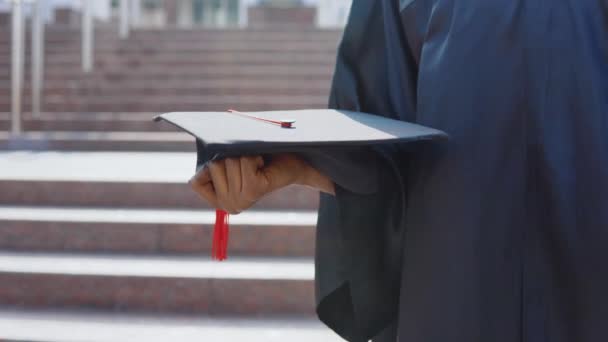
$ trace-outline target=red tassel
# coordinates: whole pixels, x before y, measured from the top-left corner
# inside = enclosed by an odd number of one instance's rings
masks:
[[[216,209],[216,220],[214,228],[213,236],[212,255],[212,260],[222,261],[227,259],[227,249],[229,233],[229,215],[225,210]]]

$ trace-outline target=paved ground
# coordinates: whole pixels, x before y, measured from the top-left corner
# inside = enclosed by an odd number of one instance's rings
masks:
[[[0,310],[0,339],[43,342],[120,342],[124,341],[169,342],[188,342],[192,341],[203,342],[273,342],[277,341],[304,342],[338,342],[343,340],[315,320],[290,319],[278,320],[187,318],[81,313],[69,313],[51,312],[39,313],[5,310]]]

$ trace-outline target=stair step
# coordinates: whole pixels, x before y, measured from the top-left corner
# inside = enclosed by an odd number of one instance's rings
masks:
[[[238,103],[232,103],[229,107],[211,106],[207,106],[203,104],[188,104],[184,105],[176,104],[147,106],[146,103],[134,104],[127,106],[120,104],[113,104],[109,103],[92,105],[88,104],[64,104],[58,103],[50,105],[43,105],[45,111],[54,112],[117,112],[130,109],[134,112],[141,112],[152,111],[156,113],[162,113],[174,111],[224,111],[228,108],[238,108],[242,111],[276,111],[285,109],[285,105],[272,105],[268,104],[258,105],[243,105]],[[289,107],[292,110],[316,109],[327,108],[327,103],[323,104],[319,103],[309,103],[307,104],[295,104]],[[0,112],[4,112],[10,110],[10,103],[0,103]],[[23,111],[30,112],[32,109],[29,103],[23,104]]]
[[[289,314],[294,315],[314,315],[314,265],[311,259],[244,259],[232,258],[225,262],[217,262],[199,258],[173,257],[113,256],[12,253],[2,252],[0,256],[0,281],[3,285],[0,294],[0,305],[23,308],[84,309],[123,312],[179,313],[221,315],[251,315],[268,316]]]
[[[249,87],[245,86],[225,87],[200,87],[194,86],[190,87],[184,86],[149,86],[143,85],[135,86],[117,87],[107,82],[104,85],[102,81],[101,84],[91,85],[83,84],[80,88],[65,86],[51,87],[47,85],[44,90],[42,95],[45,99],[49,98],[58,99],[62,98],[69,101],[76,97],[112,97],[116,98],[125,97],[131,97],[142,98],[145,102],[146,98],[155,97],[165,97],[170,96],[174,97],[173,102],[185,96],[267,96],[272,93],[275,96],[323,96],[325,99],[329,93],[329,84],[325,82],[312,82],[315,83],[323,83],[323,85],[317,88],[311,87],[302,88],[290,87],[283,88],[273,87]],[[5,103],[11,95],[11,91],[8,89],[0,89],[0,98],[4,98]],[[31,88],[24,88],[25,94],[31,94]],[[29,102],[29,96],[24,98],[24,101]]]
[[[200,66],[209,63],[240,63],[244,65],[259,64],[274,65],[275,63],[292,65],[297,64],[311,65],[331,63],[335,62],[336,50],[330,51],[303,51],[293,52],[285,51],[281,53],[258,51],[247,51],[236,54],[231,52],[221,51],[180,51],[178,55],[174,51],[162,50],[152,55],[134,51],[124,51],[119,54],[108,51],[96,51],[95,62],[107,65],[118,62],[132,63],[136,64],[145,61],[153,64],[157,63],[171,65],[179,64]],[[45,56],[45,65],[68,65],[79,66],[81,62],[79,51],[59,51]],[[4,49],[0,48],[0,63],[10,64],[11,57],[9,48]],[[30,63],[31,57],[27,54],[24,59],[25,64]]]
[[[188,29],[178,29],[164,28],[161,30],[157,30],[149,28],[143,29],[133,29],[128,41],[145,41],[150,40],[154,41],[167,39],[171,39],[179,41],[192,41],[223,40],[221,41],[252,39],[268,41],[286,41],[335,40],[339,39],[342,34],[342,30],[336,29],[300,28],[297,30],[287,27],[279,29],[262,29],[251,27],[247,27],[247,29],[218,29],[208,28],[200,29],[196,28]],[[81,36],[81,31],[73,28],[61,28],[57,26],[47,26],[45,37],[47,41],[56,43],[69,42],[79,39]],[[114,30],[103,29],[97,28],[95,32],[96,39],[104,40],[119,41],[118,31]],[[10,43],[10,30],[0,32],[0,42],[5,43]],[[26,39],[29,39],[29,31]]]
[[[289,280],[308,281],[314,279],[314,268],[312,259],[296,259],[290,260],[286,258],[277,259],[261,258],[231,258],[223,262],[212,261],[208,258],[190,257],[113,255],[67,254],[43,253],[22,253],[0,252],[0,274],[12,273],[33,274],[122,277],[142,278],[146,277],[157,278],[170,278],[258,280]]]
[[[184,183],[193,175],[196,157],[193,153],[133,152],[51,152],[0,152],[0,180],[62,181],[101,182],[139,182]]]
[[[72,66],[59,66],[47,67],[45,70],[45,78],[54,79],[61,77],[65,77],[72,78],[76,76],[96,77],[107,75],[123,75],[125,79],[140,78],[145,76],[147,79],[156,78],[198,78],[202,79],[209,76],[237,76],[241,77],[256,76],[287,76],[291,77],[296,76],[324,76],[333,72],[333,64],[326,63],[322,65],[246,65],[238,64],[228,65],[224,64],[216,65],[210,65],[196,69],[189,65],[183,66],[177,65],[163,69],[161,69],[156,65],[143,65],[135,68],[128,65],[115,65],[110,67],[98,68],[91,73],[87,74],[83,74],[81,70]],[[11,73],[10,69],[1,69],[0,74],[3,78],[10,77]],[[24,74],[29,75],[29,70]]]
[[[174,126],[164,122],[155,122],[151,119],[159,113],[87,113],[53,112],[44,112],[37,118],[32,117],[31,113],[23,113],[22,120],[22,126],[25,132],[34,131],[91,131],[96,132],[100,131],[105,132],[175,132],[178,130]],[[0,131],[9,131],[11,126],[11,120],[10,113],[0,112]],[[193,149],[190,145],[188,148]]]
[[[206,204],[188,187],[187,182],[194,172],[196,153],[125,152],[21,152],[0,152],[0,186],[3,190],[0,194],[0,204],[7,205],[83,206],[135,208],[205,208]],[[309,188],[298,186],[290,186],[267,196],[257,203],[254,209],[293,210],[316,210],[318,203],[318,193]]]
[[[142,105],[158,106],[165,104],[176,106],[179,105],[204,105],[208,107],[215,106],[225,111],[227,107],[221,107],[230,104],[239,104],[243,106],[282,106],[289,109],[291,104],[313,104],[326,103],[328,99],[328,94],[320,95],[294,95],[288,96],[266,95],[262,96],[250,95],[217,95],[213,96],[179,95],[165,95],[161,96],[149,95],[143,96],[139,98],[134,98],[129,94],[119,94],[115,96],[107,96],[101,97],[94,94],[87,95],[64,96],[58,95],[46,96],[44,103],[47,105],[59,105],[67,101],[67,104],[80,104],[103,105],[111,103],[117,103],[124,106]],[[10,103],[10,97],[0,97],[0,103]],[[151,110],[148,112],[159,112]]]
[[[0,132],[0,151],[23,150],[39,150],[46,151],[50,150],[65,151],[158,151],[171,152],[195,151],[194,138],[182,132],[128,132],[80,131],[29,131],[17,137],[13,136],[8,132]]]
[[[198,52],[217,51],[222,51],[238,53],[245,52],[291,52],[302,51],[331,52],[336,50],[338,45],[338,41],[300,41],[294,42],[288,41],[284,42],[268,41],[214,41],[210,40],[197,42],[183,41],[148,42],[138,43],[127,41],[100,41],[95,44],[95,52],[127,52],[131,51],[149,53],[156,53],[163,50]],[[67,44],[46,44],[45,51],[48,53],[68,52],[73,53],[79,51],[81,43],[77,40]]]
[[[248,65],[330,65],[334,63],[336,52],[312,52],[282,53],[249,52],[236,54],[223,52],[208,52],[204,53],[188,52],[178,54],[172,53],[160,53],[153,56],[129,53],[121,54],[96,54],[95,61],[98,65],[110,65],[114,63],[122,63],[130,65],[140,65],[144,62],[148,65],[159,65],[172,66],[179,65],[202,66],[214,64],[229,65],[235,64]],[[45,62],[47,66],[75,66],[81,63],[79,54],[65,52],[45,56]],[[11,56],[0,52],[0,65],[10,67]],[[27,66],[30,62],[30,57],[23,58]]]
[[[190,342],[210,341],[233,342],[249,341],[254,342],[281,342],[285,341],[300,342],[338,342],[343,340],[315,319],[284,318],[280,319],[251,319],[171,316],[161,317],[153,315],[103,314],[77,311],[67,312],[50,311],[38,312],[0,309],[0,340],[18,340],[34,342],[121,342],[132,341],[165,342],[171,341]]]
[[[139,112],[152,111],[157,113],[161,113],[175,111],[224,111],[228,108],[238,108],[242,111],[260,111],[283,110],[288,107],[284,104],[269,103],[251,104],[242,103],[238,101],[233,101],[228,103],[210,105],[203,103],[167,103],[147,104],[145,99],[141,102],[125,103],[100,102],[92,103],[66,103],[56,102],[43,104],[45,110],[55,112],[109,112],[128,111]],[[327,101],[319,102],[294,103],[288,106],[291,110],[327,108]],[[10,103],[0,101],[0,111],[6,111],[10,110]],[[31,106],[28,104],[24,104],[23,111],[31,111]]]
[[[151,112],[160,113],[174,111],[224,111],[228,108],[236,107],[243,111],[259,111],[293,109],[327,108],[328,96],[298,96],[294,95],[288,96],[255,96],[249,95],[245,96],[235,95],[228,96],[224,95],[219,96],[157,96],[151,95],[138,97],[128,96],[118,96],[100,97],[93,95],[82,96],[76,95],[71,97],[53,96],[46,96],[43,105],[46,111],[59,112]],[[10,99],[0,97],[0,111],[6,112],[10,110]],[[23,109],[28,112],[31,108],[26,104]],[[119,81],[116,86],[121,86]]]
[[[206,256],[210,254],[215,211],[206,210],[128,209],[103,208],[28,207],[0,206],[0,249],[22,251],[82,252],[166,254],[200,254]],[[230,255],[239,256],[314,257],[316,212],[248,211],[239,215],[232,216],[230,222],[230,238],[229,249]]]
[[[169,91],[174,90],[178,90],[199,89],[208,91],[213,89],[226,90],[230,89],[241,90],[252,89],[262,89],[275,90],[284,89],[305,91],[320,88],[329,89],[330,84],[325,80],[303,80],[281,79],[240,79],[233,77],[226,77],[226,78],[211,80],[206,79],[194,80],[168,80],[162,83],[149,84],[145,83],[143,84],[135,80],[126,80],[121,84],[121,88],[126,90],[137,89],[165,90]],[[110,81],[96,83],[92,83],[86,79],[66,81],[48,80],[45,83],[45,91],[74,90],[81,90],[89,91],[97,89],[111,88],[115,88],[115,84]],[[10,84],[0,83],[0,90],[5,92],[10,91]],[[31,88],[28,81],[24,82],[25,94],[28,95]]]

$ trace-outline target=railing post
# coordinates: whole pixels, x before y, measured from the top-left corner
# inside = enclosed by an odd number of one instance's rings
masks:
[[[93,68],[93,39],[94,41],[92,6],[91,4],[92,0],[82,0],[82,67],[84,72],[91,72]]]
[[[129,24],[130,29],[136,28],[140,24],[141,10],[141,0],[130,0],[130,11],[129,15],[130,21],[130,26]]]
[[[41,112],[41,105],[43,84],[44,64],[44,0],[36,0],[33,5],[32,10],[32,35],[31,58],[31,77],[32,105],[32,117],[39,117]]]
[[[128,0],[120,0],[120,38],[123,39],[127,39],[129,36],[130,27],[129,12],[130,8]]]
[[[11,17],[12,29],[11,58],[11,76],[12,84],[11,93],[12,97],[11,102],[11,133],[14,135],[20,135],[22,131],[21,119],[22,109],[23,66],[24,48],[23,20],[22,11],[22,4],[21,0],[12,0],[12,13]]]

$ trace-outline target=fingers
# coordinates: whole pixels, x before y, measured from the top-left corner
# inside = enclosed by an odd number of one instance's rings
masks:
[[[220,203],[226,202],[228,198],[228,191],[229,191],[225,165],[225,160],[218,160],[220,161],[215,161],[208,164],[208,168],[210,172],[210,177],[216,192],[217,198]]]
[[[216,194],[215,189],[211,180],[209,169],[206,167],[202,167],[204,168],[199,169],[197,173],[193,176],[189,183],[194,191],[205,200],[215,207],[219,206]]]
[[[242,183],[242,197],[249,202],[255,202],[264,194],[268,184],[261,171],[264,166],[264,159],[260,156],[256,156],[252,157],[241,157],[241,173],[243,178]]]
[[[227,196],[222,203],[224,207],[224,209],[233,214],[238,214],[244,209],[242,204],[241,191],[242,180],[241,171],[240,160],[237,158],[227,158],[225,162],[226,173],[228,182],[228,192]]]
[[[232,214],[237,214],[251,205],[247,202],[243,200],[242,193],[242,184],[241,163],[239,158],[229,158],[210,163],[209,166],[211,181],[214,186],[217,199],[217,208],[223,209]]]
[[[191,183],[192,188],[201,196],[216,208],[223,209],[233,214],[239,213],[243,210],[248,208],[269,192],[269,181],[264,172],[264,160],[261,156],[253,157],[229,158],[222,160],[209,163],[192,178]]]
[[[225,160],[225,164],[228,183],[228,189],[231,196],[239,195],[242,189],[241,168],[241,164],[240,159],[236,158],[229,158]]]
[[[263,168],[262,172],[268,183],[268,188],[272,191],[296,182],[303,174],[307,169],[307,165],[298,157],[292,154],[278,154],[273,156],[272,162]]]

